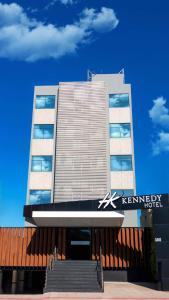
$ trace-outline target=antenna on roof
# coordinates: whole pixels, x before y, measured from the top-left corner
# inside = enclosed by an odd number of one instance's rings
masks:
[[[88,69],[87,72],[87,80],[90,81],[92,80],[92,76],[94,76],[96,74],[92,72],[92,71]]]
[[[125,81],[125,72],[123,67],[119,72],[119,74],[123,74],[124,76],[124,83]]]

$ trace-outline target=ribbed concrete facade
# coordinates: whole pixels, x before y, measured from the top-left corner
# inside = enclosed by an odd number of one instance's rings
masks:
[[[54,202],[91,199],[96,199],[104,196],[110,188],[108,185],[108,160],[107,156],[108,146],[108,125],[107,121],[108,109],[108,104],[106,100],[105,89],[104,82],[68,82],[59,84],[59,95],[57,119],[56,149],[55,166],[54,197]]]

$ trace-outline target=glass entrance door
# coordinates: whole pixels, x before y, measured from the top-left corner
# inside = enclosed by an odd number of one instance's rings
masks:
[[[74,260],[90,260],[91,252],[91,229],[87,228],[72,228],[68,229],[68,258]]]

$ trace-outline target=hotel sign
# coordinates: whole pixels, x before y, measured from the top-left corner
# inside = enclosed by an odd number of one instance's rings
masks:
[[[108,208],[112,210],[121,210],[140,209],[147,209],[160,208],[164,208],[169,207],[169,199],[168,194],[156,194],[148,195],[134,196],[126,197],[118,195],[116,192],[111,196],[110,197],[110,193],[107,193],[103,199],[98,201],[99,202],[98,209],[105,210]]]
[[[123,195],[118,195],[116,192],[112,195],[108,192],[103,199],[88,200],[72,201],[53,203],[47,204],[29,205],[25,205],[24,210],[24,217],[32,217],[32,211],[76,211],[119,211],[139,209],[152,209],[169,208],[169,194],[160,194],[142,195],[126,197]]]

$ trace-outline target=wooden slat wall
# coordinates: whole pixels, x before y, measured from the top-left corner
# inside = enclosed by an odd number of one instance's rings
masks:
[[[142,268],[147,269],[149,263],[147,259],[151,250],[151,229],[149,228],[92,228],[92,252],[91,257],[93,261],[99,258],[99,249],[101,244],[102,252],[102,263],[104,268],[107,269],[113,268],[118,269],[125,269]]]
[[[53,255],[55,247],[58,248],[58,252],[60,256],[58,259],[64,260],[66,257],[65,250],[66,252],[66,230],[63,228],[47,228],[0,228],[0,267],[45,267],[49,264],[49,260]],[[61,240],[60,245],[58,242]]]
[[[53,255],[56,246],[59,260],[64,260],[68,257],[66,255],[67,245],[67,228],[45,228],[0,228],[0,267],[46,267],[48,264],[50,259]],[[92,228],[91,243],[91,259],[94,260],[99,259],[100,255],[100,244],[102,249],[102,261],[104,269],[109,269],[113,268],[118,269],[132,269],[138,267],[147,269],[149,265],[149,254],[151,250],[151,228]]]

